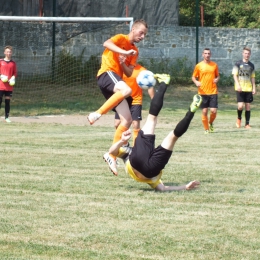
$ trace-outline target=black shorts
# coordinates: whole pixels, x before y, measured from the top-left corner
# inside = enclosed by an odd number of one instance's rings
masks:
[[[240,92],[236,91],[237,98],[237,102],[252,103],[253,101],[253,96],[252,92],[242,92],[244,91]]]
[[[119,82],[119,81],[123,81],[120,76],[115,73],[111,71],[109,71],[102,73],[99,77],[98,75],[97,82],[99,87],[102,93],[106,99],[109,99],[114,93],[114,88],[115,84]]]
[[[0,95],[1,99],[5,94],[5,97],[12,97],[12,93],[14,92],[10,91],[0,90]]]
[[[142,130],[140,130],[136,139],[135,144],[130,155],[129,160],[132,167],[148,178],[152,178],[158,175],[168,162],[172,154],[172,151],[165,149],[160,145],[156,148],[154,148],[155,142],[155,135],[145,135]]]
[[[216,94],[212,94],[214,95],[201,95],[202,99],[202,102],[200,107],[203,109],[204,108],[218,108],[218,95]]]
[[[142,105],[130,105],[130,111],[132,118],[132,120],[139,121],[143,120],[142,119]],[[115,115],[115,119],[120,119],[118,114],[116,111]]]

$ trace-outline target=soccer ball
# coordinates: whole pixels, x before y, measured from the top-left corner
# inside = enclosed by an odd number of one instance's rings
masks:
[[[143,89],[147,89],[151,87],[155,86],[156,82],[156,78],[155,80],[154,75],[151,71],[147,70],[142,70],[144,71],[141,71],[138,75],[136,79],[138,86]]]

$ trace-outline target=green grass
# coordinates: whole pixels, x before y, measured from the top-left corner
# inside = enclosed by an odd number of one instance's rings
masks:
[[[29,124],[23,123],[1,124],[2,137],[1,141],[0,196],[1,211],[0,222],[0,259],[38,260],[93,259],[102,260],[129,259],[133,260],[140,259],[170,260],[175,259],[259,259],[260,255],[259,243],[260,187],[260,163],[258,157],[259,151],[260,115],[257,95],[252,110],[251,124],[253,128],[249,130],[235,128],[236,112],[232,94],[229,98],[220,93],[220,108],[215,124],[216,133],[204,135],[199,111],[195,116],[187,133],[177,141],[174,153],[164,171],[163,180],[166,184],[179,185],[197,178],[201,183],[200,189],[188,192],[184,191],[168,193],[161,193],[151,190],[148,185],[135,182],[125,173],[121,162],[118,177],[113,176],[103,161],[102,156],[111,143],[114,130],[111,123],[111,127],[89,126],[66,126],[58,124]],[[194,89],[182,88],[173,89],[174,96],[167,94],[164,106],[158,122],[157,135],[157,145],[184,115]]]

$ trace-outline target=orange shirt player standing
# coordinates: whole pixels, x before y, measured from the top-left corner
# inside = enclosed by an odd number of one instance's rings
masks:
[[[218,102],[218,92],[217,83],[220,78],[219,74],[218,65],[214,62],[210,60],[211,56],[211,51],[209,48],[205,48],[202,54],[203,60],[196,65],[192,76],[192,80],[198,88],[198,94],[201,95],[202,99],[203,100],[201,104],[202,112],[202,122],[205,130],[205,134],[207,134],[214,131],[213,123],[215,119],[217,114]],[[210,116],[208,120],[208,108],[210,108]]]
[[[122,133],[130,127],[132,120],[128,104],[125,99],[131,95],[132,91],[130,87],[122,80],[123,73],[129,77],[130,77],[137,62],[138,56],[138,50],[135,44],[143,40],[147,32],[148,28],[147,23],[143,20],[136,20],[133,25],[129,34],[128,35],[120,34],[116,35],[105,41],[103,45],[105,49],[102,55],[101,67],[97,75],[98,84],[102,93],[107,100],[98,110],[88,115],[88,121],[92,124],[104,114],[106,114],[109,110],[114,109],[119,114],[121,123],[116,130],[114,137],[113,143],[120,140]],[[116,158],[106,153],[104,156],[105,160],[114,174],[117,175],[118,173],[116,166]],[[122,60],[122,55],[126,57]]]

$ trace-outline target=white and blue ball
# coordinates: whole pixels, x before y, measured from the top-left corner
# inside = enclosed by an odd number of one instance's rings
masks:
[[[138,75],[136,79],[138,86],[143,89],[147,89],[151,87],[154,87],[156,83],[156,78],[155,80],[154,76],[153,72],[152,72],[148,70],[145,70],[141,71]]]

